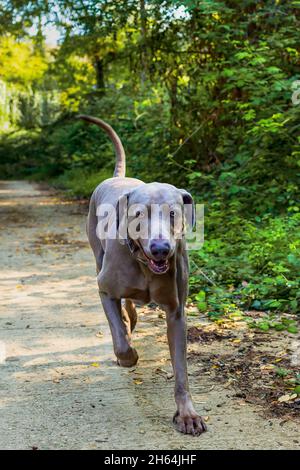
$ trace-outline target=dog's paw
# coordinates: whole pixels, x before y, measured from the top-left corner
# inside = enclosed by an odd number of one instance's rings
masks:
[[[190,413],[180,414],[178,410],[173,417],[173,422],[177,430],[185,434],[190,434],[194,436],[198,436],[204,432],[207,431],[207,427],[202,417],[195,413]]]
[[[137,362],[138,360],[138,356],[137,352],[134,348],[130,348],[126,353],[118,354],[117,359],[118,366],[119,365],[123,367],[130,367],[134,366]]]

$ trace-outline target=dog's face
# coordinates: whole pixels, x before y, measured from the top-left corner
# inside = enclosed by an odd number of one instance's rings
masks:
[[[185,228],[185,219],[187,218],[189,223],[193,225],[193,201],[191,195],[185,191],[168,184],[154,183],[150,183],[139,186],[126,195],[127,201],[127,206],[128,238],[132,240],[135,248],[134,255],[138,258],[143,260],[151,271],[156,274],[163,274],[167,272],[169,268],[169,260],[174,254],[178,241],[182,238]],[[186,213],[191,216],[186,218]]]

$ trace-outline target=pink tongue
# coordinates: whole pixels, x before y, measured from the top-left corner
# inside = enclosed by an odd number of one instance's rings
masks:
[[[161,271],[165,269],[166,267],[165,263],[160,264],[156,264],[152,259],[150,262],[150,263],[155,270],[157,271]]]

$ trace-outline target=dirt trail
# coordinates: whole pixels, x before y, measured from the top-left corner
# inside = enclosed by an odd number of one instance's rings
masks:
[[[181,435],[173,430],[170,418],[175,410],[173,398],[173,380],[166,377],[166,373],[171,371],[165,335],[165,326],[157,311],[141,311],[134,342],[140,355],[139,366],[134,370],[121,369],[116,365],[107,324],[98,299],[93,258],[86,241],[84,228],[86,207],[75,203],[63,202],[50,193],[26,182],[17,181],[0,183],[1,237],[1,281],[0,354],[6,348],[6,359],[0,366],[0,448],[9,449],[63,449],[194,449],[299,448],[298,423],[262,418],[255,407],[247,404],[241,406],[230,389],[211,381],[210,375],[198,376],[193,373],[195,363],[190,366],[192,392],[200,412],[208,417],[209,432],[199,438]]]

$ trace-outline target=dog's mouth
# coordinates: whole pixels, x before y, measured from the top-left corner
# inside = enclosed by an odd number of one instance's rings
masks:
[[[169,264],[168,260],[156,261],[152,259],[148,258],[148,267],[153,273],[158,274],[163,274],[167,272],[169,268]]]
[[[138,246],[145,258],[145,260],[139,260],[144,262],[146,262],[145,263],[149,269],[149,270],[155,274],[165,274],[169,269],[169,263],[168,259],[159,261],[156,261],[149,257],[145,252],[139,242]]]

